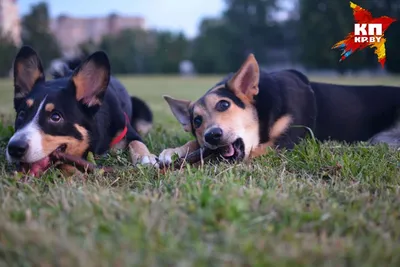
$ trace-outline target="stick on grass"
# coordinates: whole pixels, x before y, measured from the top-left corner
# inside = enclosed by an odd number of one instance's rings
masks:
[[[199,162],[203,159],[208,157],[212,155],[215,151],[205,148],[204,149],[200,148],[187,155],[184,157],[177,159],[172,165],[174,169],[177,169],[181,168],[184,163],[193,164],[195,164]],[[166,167],[168,167],[161,164],[160,163],[160,168],[162,169]]]
[[[79,170],[83,172],[87,172],[89,173],[94,172],[95,169],[102,169],[106,172],[112,172],[114,168],[108,167],[99,167],[94,164],[87,161],[82,158],[75,156],[69,155],[65,153],[56,151],[52,154],[53,160],[58,160],[63,162],[64,163],[68,164],[73,165]]]

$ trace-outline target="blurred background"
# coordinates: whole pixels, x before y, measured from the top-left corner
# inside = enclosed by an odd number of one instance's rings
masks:
[[[400,22],[393,23],[386,33],[387,62],[384,70],[378,63],[372,49],[368,49],[355,53],[343,62],[339,62],[340,51],[330,49],[338,41],[344,39],[347,34],[353,30],[354,20],[348,0],[136,0],[67,0],[38,1],[32,0],[0,0],[0,76],[9,76],[12,61],[19,46],[26,44],[33,46],[39,53],[47,69],[64,60],[73,68],[80,59],[97,50],[107,51],[111,61],[113,74],[217,74],[235,71],[250,52],[255,54],[261,66],[268,70],[275,70],[285,68],[293,68],[317,75],[386,75],[400,72]],[[355,3],[371,11],[374,17],[386,15],[400,20],[400,0],[359,0]]]

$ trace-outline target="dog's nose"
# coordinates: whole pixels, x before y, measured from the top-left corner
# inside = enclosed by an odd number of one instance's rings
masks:
[[[220,141],[223,135],[223,132],[221,128],[216,128],[218,127],[214,128],[213,128],[208,131],[207,132],[205,135],[205,141],[210,144],[213,145],[217,145]]]
[[[8,145],[8,149],[7,147],[8,153],[9,155],[14,158],[20,158],[24,156],[29,147],[29,143],[23,140],[14,140],[16,141],[11,141]]]

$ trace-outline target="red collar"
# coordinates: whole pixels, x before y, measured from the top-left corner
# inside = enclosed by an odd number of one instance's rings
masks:
[[[110,145],[110,147],[112,147],[117,144],[126,136],[128,128],[129,119],[128,115],[124,112],[125,120],[125,126],[122,132],[117,136],[113,139]]]

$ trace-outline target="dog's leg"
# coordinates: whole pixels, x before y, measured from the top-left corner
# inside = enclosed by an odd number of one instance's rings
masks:
[[[130,142],[128,146],[132,162],[134,164],[151,165],[156,166],[158,165],[157,161],[157,157],[149,151],[146,145],[140,141],[136,140],[131,142]]]
[[[176,155],[180,158],[184,157],[188,154],[198,149],[199,149],[199,145],[197,141],[193,140],[188,142],[182,146],[181,147],[173,148],[169,148],[162,151],[159,156],[159,162],[164,165],[167,166],[171,164],[172,162],[172,158],[175,154]]]
[[[386,143],[390,148],[399,149],[400,149],[400,125],[396,125],[396,126],[386,131],[383,131],[373,136],[369,141],[369,143],[374,145],[382,143]]]
[[[131,125],[128,125],[127,141],[130,154],[132,162],[135,166],[137,164],[148,165],[152,165],[156,167],[158,167],[157,158],[154,154],[152,154],[142,140],[142,139],[136,131]]]

